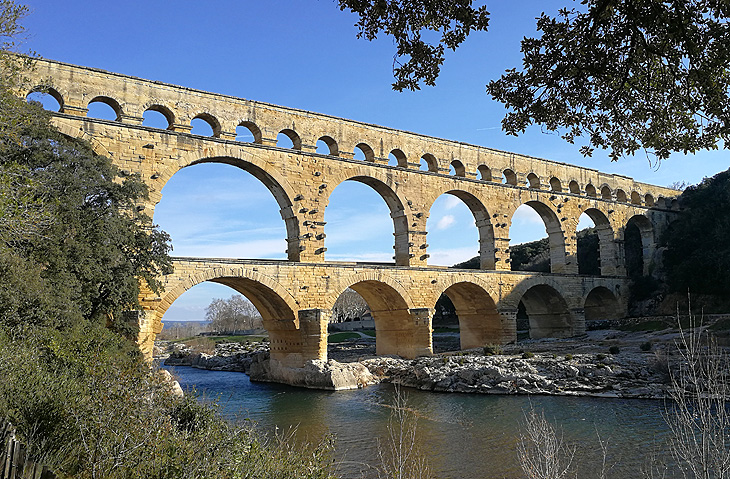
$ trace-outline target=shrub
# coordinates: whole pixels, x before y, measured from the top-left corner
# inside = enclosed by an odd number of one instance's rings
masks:
[[[609,348],[609,353],[612,354],[619,354],[620,350],[618,346],[614,345]]]
[[[503,351],[501,345],[497,344],[488,344],[484,346],[483,351],[484,355],[490,356],[493,355],[499,355],[503,353]]]
[[[606,355],[604,354],[600,353],[596,355],[596,359],[599,361],[603,361],[606,357]]]
[[[646,352],[650,351],[652,349],[652,345],[651,342],[645,342],[640,345],[640,350]]]
[[[529,359],[534,357],[535,356],[534,353],[530,352],[531,351],[527,351],[522,354],[522,359]]]
[[[565,360],[569,360],[567,361],[573,360],[573,355],[571,354],[566,354],[565,356]]]

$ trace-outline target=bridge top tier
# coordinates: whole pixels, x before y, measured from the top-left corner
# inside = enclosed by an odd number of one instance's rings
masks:
[[[85,116],[91,102],[104,102],[117,113],[117,121],[132,125],[142,125],[144,111],[151,110],[162,113],[168,121],[168,130],[189,133],[193,119],[205,120],[212,128],[214,137],[232,141],[236,139],[236,128],[243,125],[252,133],[254,143],[275,146],[280,132],[292,139],[293,149],[313,153],[320,139],[328,145],[330,156],[352,159],[357,148],[361,149],[366,161],[386,165],[391,152],[401,168],[419,170],[424,158],[431,173],[448,174],[453,166],[456,176],[512,185],[550,189],[650,207],[668,208],[672,206],[666,199],[676,197],[678,191],[635,181],[631,178],[553,161],[447,140],[336,117],[168,84],[40,58],[28,75],[32,83],[30,91],[37,90],[41,86],[59,102],[61,113]]]

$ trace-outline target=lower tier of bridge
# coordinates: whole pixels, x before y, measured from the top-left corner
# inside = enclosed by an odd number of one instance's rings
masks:
[[[459,321],[461,348],[466,349],[492,344],[504,344],[516,341],[518,308],[527,316],[531,338],[572,336],[584,333],[586,319],[608,319],[625,316],[628,296],[627,278],[423,267],[419,268],[378,264],[330,262],[321,264],[284,261],[195,258],[173,258],[174,272],[161,278],[165,290],[159,295],[146,290],[140,298],[143,310],[140,319],[140,346],[146,355],[151,356],[154,339],[162,328],[162,318],[167,310],[180,295],[197,284],[208,281],[227,285],[249,299],[259,311],[270,337],[271,357],[289,367],[301,367],[307,360],[327,358],[327,330],[334,303],[343,291],[350,287],[361,295],[369,306],[376,327],[376,350],[378,355],[396,355],[410,358],[432,354],[432,320],[436,303],[444,293],[452,300]]]

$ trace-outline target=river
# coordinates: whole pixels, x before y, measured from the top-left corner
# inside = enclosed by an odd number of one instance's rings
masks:
[[[607,447],[608,478],[640,477],[639,472],[669,431],[662,417],[664,405],[663,401],[541,396],[503,396],[433,393],[404,389],[410,407],[418,416],[418,442],[429,460],[436,477],[443,479],[521,478],[516,449],[525,413],[532,407],[558,426],[566,441],[578,447],[574,460],[580,478],[598,478],[602,456],[599,438]],[[186,367],[167,367],[178,379],[185,391],[195,388],[201,400],[218,400],[223,415],[232,420],[252,420],[265,431],[286,430],[295,426],[297,439],[317,441],[328,433],[335,436],[339,476],[349,479],[377,477],[371,466],[378,464],[378,440],[385,441],[394,393],[393,385],[382,384],[359,390],[334,392],[296,388],[276,384],[254,383],[244,373],[208,371]]]

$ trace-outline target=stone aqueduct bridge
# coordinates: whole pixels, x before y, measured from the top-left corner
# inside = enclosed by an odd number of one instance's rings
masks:
[[[176,258],[173,273],[163,278],[165,290],[160,296],[147,291],[142,296],[140,348],[148,355],[166,309],[186,290],[205,280],[225,284],[247,296],[260,311],[271,339],[272,357],[287,366],[298,367],[307,359],[325,359],[327,322],[336,299],[348,286],[360,293],[370,306],[377,328],[377,353],[411,357],[432,353],[431,320],[438,297],[445,292],[454,303],[460,323],[462,348],[516,340],[516,314],[520,301],[527,308],[532,337],[583,333],[586,318],[625,315],[628,292],[624,254],[624,230],[634,223],[641,233],[646,272],[654,250],[654,238],[672,217],[676,192],[620,176],[574,166],[309,112],[257,102],[41,59],[30,76],[60,103],[54,122],[66,135],[89,139],[98,153],[110,157],[124,172],[139,174],[151,189],[150,202],[137,206],[152,215],[167,181],[180,169],[201,163],[218,162],[233,165],[250,173],[269,189],[279,205],[287,234],[287,261]],[[327,262],[324,214],[331,191],[348,179],[371,186],[388,204],[394,227],[394,265]],[[461,198],[473,214],[479,233],[480,270],[460,270],[429,266],[426,223],[431,205],[443,193]],[[550,241],[551,274],[510,272],[508,235],[513,212],[526,203],[543,218]],[[576,228],[582,212],[595,222],[600,241],[600,276],[578,275]],[[89,103],[104,102],[117,112],[116,122],[86,117]],[[144,111],[157,110],[169,120],[167,130],[142,126]],[[191,120],[201,118],[212,127],[213,137],[191,135]],[[236,142],[236,127],[245,126],[253,136],[253,142]],[[276,147],[276,138],[281,132],[291,139],[293,148]],[[320,139],[329,147],[329,154],[317,154],[315,146]],[[364,153],[365,161],[353,159],[357,148]],[[390,153],[399,161],[397,166],[387,165]],[[421,158],[427,162],[428,170],[420,170]]]

